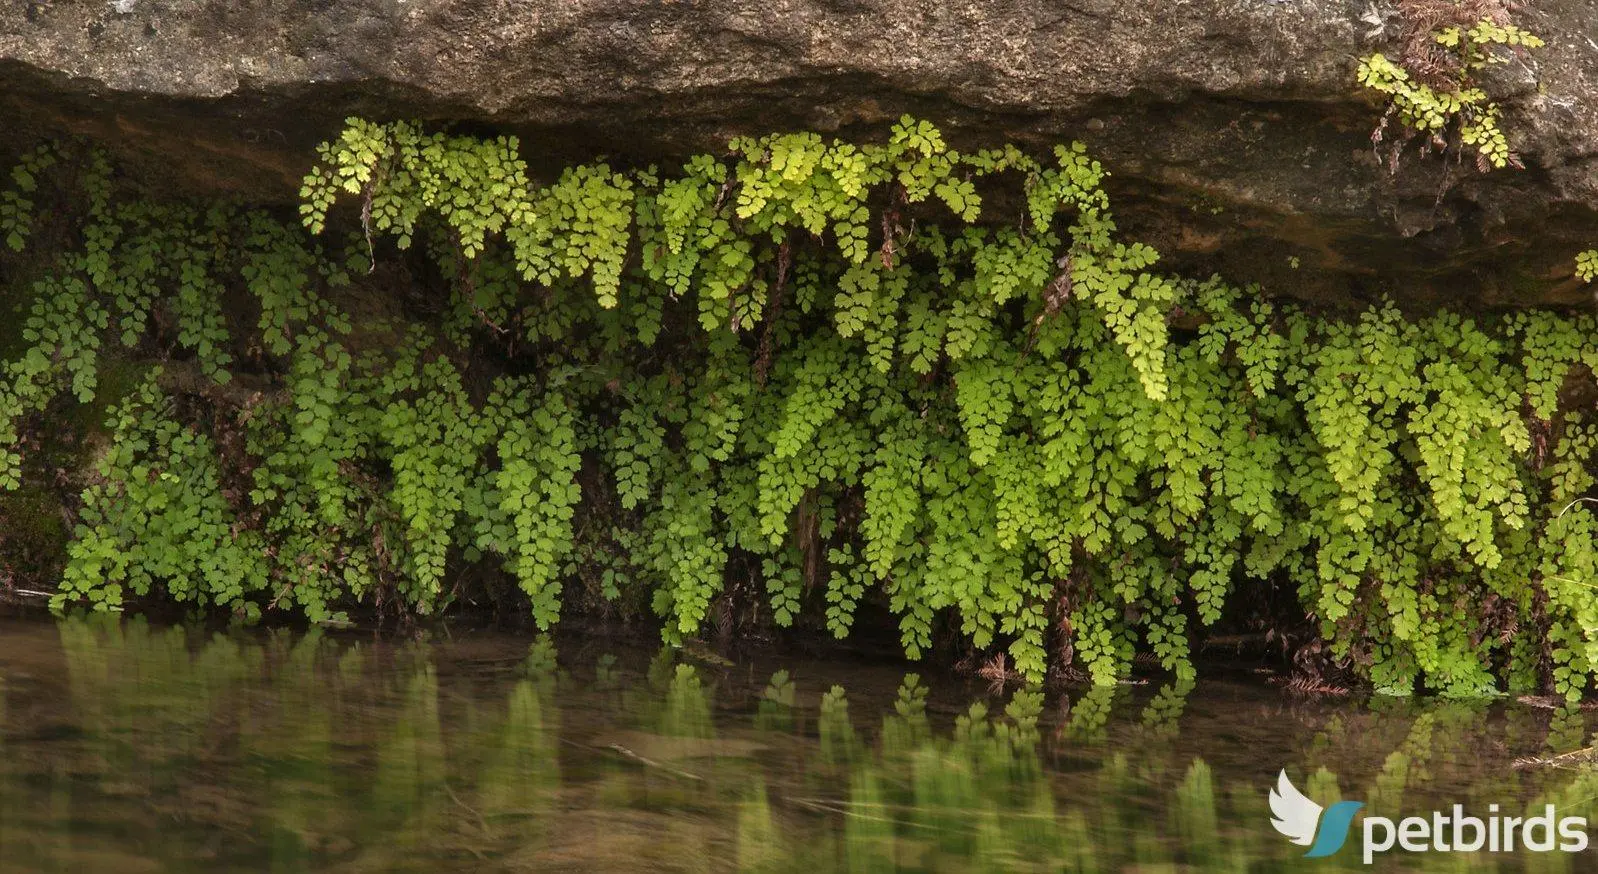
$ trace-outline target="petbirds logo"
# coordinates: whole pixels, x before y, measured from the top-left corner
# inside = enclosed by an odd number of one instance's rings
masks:
[[[1363,816],[1361,829],[1362,861],[1371,865],[1375,855],[1398,848],[1408,852],[1513,852],[1518,849],[1540,853],[1556,850],[1569,853],[1585,852],[1589,844],[1585,816],[1558,816],[1553,804],[1545,804],[1540,814],[1523,817],[1500,815],[1498,804],[1489,804],[1486,819],[1466,814],[1462,805],[1456,804],[1448,811],[1433,811],[1429,817],[1411,816],[1398,819],[1371,815]],[[1356,814],[1365,806],[1361,801],[1340,801],[1326,808],[1303,795],[1289,780],[1284,768],[1269,793],[1273,827],[1293,843],[1309,847],[1303,858],[1322,858],[1336,853],[1346,842]]]
[[[1343,846],[1356,812],[1364,806],[1360,801],[1339,801],[1323,814],[1324,808],[1298,791],[1283,769],[1279,774],[1277,784],[1269,793],[1269,803],[1273,815],[1272,826],[1294,844],[1311,846],[1304,858],[1320,858],[1334,854]]]

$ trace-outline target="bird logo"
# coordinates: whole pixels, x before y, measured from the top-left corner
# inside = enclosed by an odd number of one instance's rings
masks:
[[[1339,801],[1327,809],[1302,794],[1291,782],[1284,769],[1279,774],[1276,786],[1269,791],[1269,804],[1273,816],[1271,825],[1294,844],[1311,847],[1304,855],[1305,858],[1322,858],[1336,853],[1344,844],[1355,813],[1364,806],[1360,801]]]

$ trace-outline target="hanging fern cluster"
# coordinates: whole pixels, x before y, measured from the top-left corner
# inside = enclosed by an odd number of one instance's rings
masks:
[[[1474,4],[1411,2],[1400,6],[1401,16],[1410,19],[1408,39],[1398,60],[1377,52],[1361,59],[1356,76],[1359,84],[1386,96],[1387,110],[1371,138],[1378,145],[1387,136],[1388,122],[1396,115],[1399,123],[1397,138],[1388,155],[1388,164],[1396,171],[1399,155],[1408,140],[1419,138],[1423,149],[1441,153],[1474,151],[1474,164],[1479,171],[1523,166],[1500,125],[1502,109],[1480,84],[1479,77],[1489,67],[1507,62],[1516,54],[1543,47],[1541,38],[1509,22],[1507,3]]]
[[[883,144],[853,145],[802,133],[735,140],[726,156],[698,156],[674,171],[577,166],[546,186],[532,177],[515,138],[475,138],[355,121],[323,150],[303,189],[302,229],[258,210],[151,203],[123,193],[100,158],[82,156],[81,225],[35,287],[24,349],[0,385],[1,480],[14,488],[25,473],[22,435],[67,404],[95,399],[97,370],[117,342],[170,360],[116,405],[55,604],[114,607],[132,595],[328,619],[361,602],[437,612],[472,589],[462,580],[498,569],[521,590],[539,627],[553,625],[565,605],[609,601],[654,611],[668,640],[702,634],[732,602],[779,626],[815,621],[842,638],[867,602],[887,608],[912,658],[950,631],[979,648],[1002,648],[1026,678],[1071,661],[1104,685],[1118,681],[1140,649],[1189,678],[1193,635],[1272,587],[1289,586],[1337,655],[1387,689],[1457,692],[1548,686],[1577,696],[1598,670],[1597,528],[1588,504],[1598,432],[1570,399],[1598,365],[1593,319],[1538,311],[1472,319],[1449,313],[1412,320],[1389,304],[1343,320],[1270,303],[1255,290],[1161,273],[1156,251],[1120,237],[1102,183],[1106,172],[1076,144],[1040,161],[1015,148],[958,153],[928,123],[904,119]],[[379,263],[424,264],[436,292],[405,315],[356,314],[348,301]],[[31,168],[6,220],[25,229]]]

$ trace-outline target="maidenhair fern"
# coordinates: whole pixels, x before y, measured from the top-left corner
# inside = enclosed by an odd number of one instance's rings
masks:
[[[980,649],[1001,648],[1029,680],[1069,664],[1103,685],[1119,681],[1140,649],[1187,679],[1194,636],[1270,585],[1294,591],[1332,650],[1382,686],[1474,694],[1493,684],[1579,693],[1598,666],[1592,458],[1598,439],[1570,399],[1598,362],[1593,318],[1538,310],[1472,320],[1448,312],[1417,320],[1384,303],[1346,320],[1270,303],[1255,289],[1161,273],[1155,250],[1121,237],[1102,186],[1106,172],[1076,145],[1040,161],[1013,147],[958,153],[927,123],[905,118],[882,143],[857,145],[799,133],[736,140],[725,157],[696,156],[674,171],[580,166],[540,183],[509,137],[481,139],[357,121],[324,148],[305,185],[302,220],[311,232],[351,228],[334,246],[264,212],[151,203],[112,187],[102,158],[40,151],[89,170],[80,244],[41,277],[0,393],[0,485],[17,487],[46,416],[96,397],[108,349],[169,362],[120,405],[88,490],[58,603],[112,607],[145,596],[334,620],[354,604],[435,612],[499,570],[542,628],[573,603],[655,611],[669,640],[690,637],[742,615],[854,633],[867,603],[887,608],[911,657],[951,631]],[[415,243],[439,292],[404,315],[351,312],[371,265]],[[32,157],[2,219],[29,228],[44,160]]]
[[[58,606],[81,596],[99,608],[120,608],[126,596],[148,596],[158,582],[172,600],[229,607],[254,614],[259,610],[258,594],[267,587],[267,573],[260,536],[256,532],[236,530],[234,512],[224,494],[213,441],[192,427],[177,423],[163,407],[167,404],[152,374],[114,414],[112,444],[95,469],[95,480],[85,492],[82,521],[69,550],[69,561],[53,603]]]
[[[1488,16],[1469,24],[1453,24],[1422,35],[1430,44],[1397,61],[1377,52],[1361,60],[1357,75],[1359,84],[1385,95],[1389,102],[1387,113],[1373,135],[1373,142],[1382,140],[1389,117],[1396,115],[1404,135],[1401,141],[1418,135],[1427,147],[1443,152],[1453,148],[1475,151],[1475,163],[1480,171],[1521,165],[1500,125],[1502,109],[1477,82],[1484,68],[1510,60],[1499,48],[1518,51],[1543,47],[1543,41],[1532,33]],[[1391,156],[1396,165],[1397,148]]]

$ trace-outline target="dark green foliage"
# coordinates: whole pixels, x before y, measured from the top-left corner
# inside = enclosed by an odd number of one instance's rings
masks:
[[[1596,432],[1562,401],[1568,381],[1589,378],[1598,358],[1592,319],[1538,311],[1473,320],[1449,312],[1416,321],[1385,305],[1344,321],[1271,305],[1254,290],[1160,274],[1154,250],[1119,238],[1096,164],[1074,145],[1041,164],[1013,148],[957,154],[929,124],[905,119],[885,144],[854,146],[803,133],[735,141],[730,158],[694,157],[676,175],[581,166],[546,187],[530,181],[514,140],[425,135],[417,126],[353,122],[306,181],[304,220],[318,232],[341,195],[353,198],[365,231],[336,259],[264,213],[162,206],[94,194],[83,240],[38,287],[26,354],[9,365],[0,408],[14,486],[19,432],[64,391],[90,399],[101,347],[154,335],[213,384],[264,370],[272,388],[230,405],[211,389],[174,406],[151,381],[118,413],[57,602],[115,606],[128,590],[255,611],[294,610],[321,621],[362,600],[434,612],[460,595],[457,570],[493,555],[548,627],[579,592],[654,609],[669,640],[700,634],[737,591],[783,627],[809,615],[843,637],[863,602],[887,605],[909,655],[923,655],[944,623],[981,648],[1005,647],[1017,671],[1037,680],[1053,657],[1072,659],[1101,684],[1115,683],[1141,648],[1187,680],[1192,633],[1267,586],[1290,586],[1338,656],[1394,692],[1424,686],[1457,694],[1548,684],[1575,696],[1598,667],[1598,610],[1591,465]],[[387,240],[421,247],[449,288],[439,319],[359,324],[335,302]],[[1022,215],[987,215],[983,192],[1019,188]],[[223,288],[245,292],[260,316],[222,309]]]

